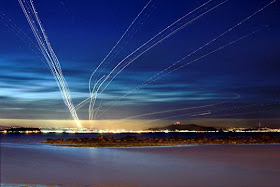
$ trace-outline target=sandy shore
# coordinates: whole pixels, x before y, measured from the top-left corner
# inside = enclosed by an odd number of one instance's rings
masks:
[[[280,164],[279,160],[280,152],[280,145],[212,145],[190,146],[166,147],[136,148],[88,148],[66,147],[57,147],[45,145],[9,144],[1,144],[1,181],[7,183],[34,184],[33,183],[66,186],[159,186],[273,186],[278,186],[279,182]]]

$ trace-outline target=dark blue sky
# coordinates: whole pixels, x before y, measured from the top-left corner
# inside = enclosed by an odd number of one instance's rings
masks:
[[[280,66],[280,36],[280,5],[278,1],[272,4],[264,10],[224,36],[180,63],[185,64],[258,29],[263,28],[251,35],[208,56],[169,74],[155,82],[138,89],[117,103],[109,110],[103,113],[110,105],[106,103],[122,96],[157,73],[216,37],[269,3],[270,0],[230,0],[203,16],[147,52],[122,71],[104,92],[98,96],[97,103],[106,104],[100,110],[98,119],[121,119],[133,116],[137,119],[149,119],[188,120],[192,119],[205,120],[209,118],[220,120],[225,118],[246,120],[251,119],[260,119],[265,123],[269,124],[269,120],[279,118],[280,78],[279,70]],[[54,1],[40,0],[33,0],[53,48],[59,59],[75,105],[89,97],[88,80],[92,72],[108,53],[122,35],[133,20],[146,4],[148,0],[121,0],[113,1],[109,0],[95,1],[58,0]],[[17,0],[1,1],[0,13],[0,119],[71,119],[69,112],[63,102],[55,80],[46,66],[45,61]],[[195,8],[206,2],[205,0],[188,1],[182,0],[153,0],[129,32],[122,45],[115,54],[115,58],[100,69],[101,73],[106,74],[121,60],[156,34],[181,17]],[[88,104],[77,111],[81,120],[88,120]],[[221,2],[213,0],[207,9],[202,9],[194,14],[195,17]],[[172,109],[177,111],[151,115],[137,116],[145,113],[163,111]],[[189,110],[177,110],[183,108],[215,104],[217,105]],[[234,99],[237,95],[241,95],[239,99]]]

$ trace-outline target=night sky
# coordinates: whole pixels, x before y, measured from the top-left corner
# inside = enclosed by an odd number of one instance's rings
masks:
[[[98,126],[98,121],[109,121],[117,125],[125,123],[121,119],[128,119],[135,120],[139,128],[159,124],[168,124],[174,121],[192,122],[215,125],[256,125],[259,120],[264,124],[270,126],[280,127],[280,51],[280,3],[277,1],[220,38],[169,69],[175,69],[185,64],[185,66],[141,87],[137,87],[170,65],[191,53],[271,2],[271,0],[229,0],[193,22],[141,55],[121,72],[102,93],[97,96],[96,107],[101,106],[96,116]],[[40,0],[33,0],[40,18],[53,48],[60,62],[64,76],[71,92],[73,102],[75,106],[85,99],[89,97],[88,82],[91,74],[120,38],[134,19],[148,2],[147,0],[104,0],[100,1],[90,0],[77,1],[73,0],[58,0],[54,1]],[[3,124],[19,124],[29,120],[50,120],[73,120],[62,99],[61,93],[53,76],[50,72],[43,57],[25,16],[17,0],[0,1],[0,118]],[[103,66],[98,71],[93,80],[98,80],[102,75],[106,75],[124,58],[155,35],[180,18],[207,1],[203,0],[154,0],[149,3],[147,7],[132,26],[123,40]],[[224,1],[214,0],[190,16],[177,26],[210,9]],[[88,120],[88,102],[77,111],[80,120]],[[202,56],[216,50],[221,46],[225,47],[204,57]]]

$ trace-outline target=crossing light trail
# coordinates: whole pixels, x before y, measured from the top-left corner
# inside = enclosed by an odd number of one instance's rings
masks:
[[[265,111],[251,111],[253,112],[249,112],[235,113],[225,114],[217,115],[213,115],[207,116],[208,118],[212,117],[210,118],[216,117],[214,118],[219,117],[234,116],[244,115],[251,114],[260,113]],[[206,118],[205,116],[203,117],[199,117],[202,118]]]
[[[157,121],[171,119],[180,117],[185,116],[193,117],[196,116],[202,116],[209,115],[212,113],[210,112],[200,113],[194,112],[196,113],[191,113],[176,115],[166,117],[162,118],[152,119],[154,120],[149,120],[145,123],[151,123]]]
[[[237,42],[247,37],[252,35],[257,32],[263,29],[263,28],[259,29],[258,29],[250,33],[239,38],[238,39],[231,42],[216,49],[194,60],[195,61],[210,55],[211,54],[220,50]],[[157,114],[169,112],[168,109],[167,111],[163,111],[150,113],[143,114],[130,117],[126,118],[123,119],[129,119],[139,117],[147,116]],[[211,105],[207,105],[195,107],[190,107],[190,109],[198,108],[202,108],[216,105],[218,104],[209,104]],[[173,70],[172,71],[172,72],[177,70],[185,66],[186,64],[183,65]],[[185,110],[183,109],[177,109],[179,110],[178,111],[182,110]],[[186,108],[187,111],[189,109],[187,108]],[[178,110],[175,110],[174,113],[176,111]],[[238,99],[240,97],[239,95]],[[193,62],[192,60],[191,62]],[[174,110],[170,110],[172,111]]]
[[[199,19],[201,17],[208,13],[217,8],[228,1],[230,0],[226,0],[211,8],[188,21],[178,28],[175,27],[175,30],[171,31],[171,33],[166,33],[166,31],[179,22],[185,18],[201,8],[213,0],[210,0],[187,14],[170,25],[153,37],[148,41],[139,47],[120,62],[113,69],[108,75],[109,78],[119,66],[120,68],[120,69],[111,79],[105,86],[102,90],[101,93],[105,91],[105,90],[109,85],[124,69],[141,56],[148,51],[157,45],[173,35],[184,28],[188,25]],[[124,62],[126,64],[122,67],[120,67]],[[141,52],[138,55],[137,52]],[[133,54],[134,55],[136,56],[134,58]],[[166,36],[163,34],[167,34]],[[158,39],[156,38],[158,37],[160,38]],[[161,38],[159,37],[163,37],[164,38]],[[125,61],[128,60],[128,62]],[[131,60],[129,59],[132,58]],[[103,81],[102,84],[104,83]]]
[[[107,59],[120,43],[131,28],[144,11],[152,1],[153,0],[149,0],[148,2],[135,18],[131,23],[129,26],[117,42],[105,57],[93,72],[90,77],[89,82],[89,91],[91,92],[92,88],[91,90],[91,85],[92,79],[94,75],[102,65]]]
[[[133,55],[141,49],[145,47],[151,43],[160,40],[157,38],[162,37],[162,35],[166,32],[173,29],[172,28],[174,25],[175,29],[176,24],[178,24],[183,20],[189,16],[196,11],[200,9],[208,4],[214,0],[210,0],[200,6],[196,8],[190,12],[186,14],[185,15],[174,22],[161,31],[150,39],[135,50],[126,57],[114,68],[113,69],[109,74],[107,80],[114,71],[127,59],[131,56]],[[83,107],[83,104],[81,103],[88,102],[90,99],[90,97],[80,103],[77,105],[81,107],[81,104]],[[219,6],[227,1],[224,1],[224,2],[218,5]],[[184,25],[183,26],[178,29],[182,29]],[[179,30],[176,30],[172,32],[175,32]],[[208,10],[208,12],[213,10],[211,9],[212,10]],[[217,8],[217,5],[216,7],[213,8]],[[97,70],[93,73],[94,74]],[[142,52],[141,56],[143,54]],[[103,91],[105,90],[104,88]]]
[[[152,82],[156,82],[155,81],[160,79],[171,73],[180,69],[186,66],[202,59],[219,51],[240,41],[252,35],[261,30],[263,30],[263,29],[268,27],[268,25],[265,26],[265,27],[258,29],[252,32],[237,39],[222,46],[213,50],[210,52],[191,61],[176,68],[164,74],[158,78],[152,81]]]
[[[271,5],[277,1],[275,0],[274,0],[264,6],[252,14],[236,24],[221,34],[211,40],[195,50],[179,60],[172,64],[167,67],[161,71],[157,73],[153,76],[148,79],[144,82],[128,92],[119,98],[115,99],[115,100],[105,104],[109,104],[114,103],[111,105],[98,116],[100,116],[102,115],[116,105],[118,101],[124,98],[128,95],[138,90],[147,85],[156,81],[160,79],[161,78],[156,78],[158,77],[165,72],[171,69],[178,64],[195,54],[224,36],[243,24],[259,13],[261,12]],[[190,64],[192,63],[188,63],[188,65]]]
[[[240,95],[235,93],[231,93],[235,95],[236,96],[228,100],[216,103],[209,104],[205,105],[190,107],[180,108],[179,109],[167,110],[160,111],[148,113],[137,115],[132,116],[121,119],[122,120],[132,119],[146,116],[150,116],[152,115],[168,113],[181,111],[195,109],[210,107],[223,104],[230,102],[234,100],[236,100],[240,98]]]
[[[147,20],[151,15],[154,10],[155,10],[155,6],[150,3],[149,2],[149,6],[145,8],[145,9],[138,17],[136,21],[131,26],[122,39],[111,53],[108,57],[103,63],[98,70],[91,79],[91,81],[90,81],[93,86],[96,82],[92,82],[93,80],[97,80],[100,76],[100,74],[104,73],[104,75],[107,71],[108,65],[109,65],[113,62],[116,62],[114,61],[117,57],[120,58],[124,58],[120,56],[122,51],[129,42],[129,40],[133,38],[134,36]]]
[[[259,13],[268,7],[272,4],[276,2],[276,0],[274,0],[263,7],[238,23],[221,34],[205,44],[200,47],[186,56],[174,63],[169,66],[163,70],[159,72],[150,78],[145,82],[144,81],[143,86],[146,82],[147,84],[151,81],[156,77],[157,77],[161,74],[165,72],[173,67],[184,60],[193,55],[204,48],[208,46],[222,37],[235,29]],[[157,78],[156,80],[158,80]]]
[[[204,58],[221,50],[240,41],[241,40],[242,40],[248,37],[265,28],[269,26],[265,26],[265,27],[258,29],[252,32],[237,39],[228,43],[227,44],[215,49],[215,50],[212,51],[193,60],[188,63],[182,65],[170,71],[165,74],[164,74],[158,78],[153,80],[154,81],[148,82],[150,83],[154,82],[175,71],[195,62]],[[107,109],[106,111],[108,111]]]
[[[71,94],[66,81],[64,78],[61,67],[59,61],[52,48],[44,28],[42,24],[32,0],[18,0],[18,1],[25,16],[27,20],[36,39],[42,53],[50,69],[50,70],[54,77],[60,90],[65,104],[68,108],[78,128],[82,127],[77,114],[74,106],[72,102]]]
[[[146,123],[151,123],[157,121],[171,119],[185,116],[186,118],[186,116],[190,118],[197,117],[199,116],[199,119],[207,117],[223,117],[227,116],[242,115],[256,113],[262,112],[260,111],[253,111],[255,112],[251,112],[237,113],[226,114],[218,115],[211,115],[211,112],[207,113],[207,112],[203,114],[206,114],[202,116],[196,113],[190,113],[177,115],[171,116],[164,118],[160,118],[147,121]]]
[[[91,98],[95,98],[90,100],[89,111],[89,120],[90,122],[93,120],[93,116],[94,110],[93,112],[94,108],[93,107],[96,101],[97,93],[98,92],[91,92]],[[98,83],[94,85],[93,89],[95,89],[95,86],[97,86],[99,82],[103,80],[105,76],[103,76],[96,82]]]
[[[162,118],[160,118],[149,120],[145,123],[151,123],[157,121],[164,120],[181,117],[183,116],[187,116],[190,118],[196,117],[203,118],[223,117],[228,116],[241,115],[255,113],[266,111],[269,110],[264,108],[265,107],[275,104],[279,105],[279,102],[273,102],[275,103],[258,104],[254,104],[246,105],[235,107],[225,108],[214,110],[206,110],[208,111],[197,113],[199,112],[181,114],[177,115],[170,116]],[[264,109],[262,110],[255,111],[253,112],[243,112],[235,113],[231,112],[226,114],[216,114],[215,116],[215,113],[220,112],[230,111],[238,109],[237,110],[243,109],[250,108],[252,107],[261,107]]]
[[[178,27],[179,26],[176,27],[176,24],[185,18],[201,8],[211,2],[213,0],[210,0],[197,8],[188,13],[167,27],[149,40],[143,44],[130,54],[118,63],[111,71],[104,80],[104,81],[100,83],[99,89],[101,89],[100,93],[99,94],[103,93],[113,80],[129,65],[138,58],[151,49],[176,33],[201,17],[206,14],[217,8],[225,3],[230,0],[225,0],[202,13],[188,21],[182,25]],[[104,88],[100,88],[111,76],[120,66],[120,68],[120,70],[105,84]],[[171,30],[170,34],[166,31],[168,31]],[[172,26],[176,28],[173,28],[175,30],[172,30]],[[127,64],[123,65],[123,63]],[[122,64],[123,66],[122,68],[121,66]],[[128,60],[128,62],[125,61]]]
[[[94,83],[92,82],[95,74],[98,73],[98,69],[99,70],[108,58],[111,61],[115,58],[118,53],[122,50],[124,46],[120,47],[122,48],[117,51],[117,50],[117,46],[118,48],[122,41],[123,42],[126,44],[127,44],[127,40],[125,43],[125,37],[129,37],[132,38],[133,36],[137,31],[137,29],[133,29],[135,30],[134,33],[130,34],[128,34],[130,30],[132,30],[134,25],[137,24],[136,21],[142,21],[140,20],[139,20],[141,16],[150,4],[151,4],[152,0],[149,0],[149,1],[139,13],[134,19],[132,22],[121,37],[115,45],[109,52],[106,56],[98,66],[93,72],[90,77],[89,82],[89,88],[90,96],[93,91],[92,87],[91,89],[91,84],[96,84],[96,82]],[[77,111],[79,109],[89,102],[90,102],[91,98],[92,97],[89,97],[79,103],[79,104],[75,107]],[[112,57],[112,55],[115,50],[117,54],[116,54],[110,59],[109,58],[111,54]],[[147,13],[145,13],[147,17],[149,17],[151,16]],[[145,20],[140,24],[142,25]]]
[[[122,41],[125,37],[132,27],[147,8],[152,1],[153,0],[149,0],[147,4],[144,7],[138,14],[134,19],[127,29],[126,30],[121,37],[109,52],[101,62],[98,66],[93,72],[90,77],[89,82],[89,90],[91,96],[93,91],[97,92],[97,90],[91,89],[92,80],[94,75],[100,68],[103,64],[113,52]],[[91,100],[96,99],[96,97],[89,97],[88,102],[89,100],[91,104],[96,102]],[[91,111],[93,111],[93,109],[89,109],[89,113]],[[94,104],[92,105],[90,104],[90,106],[94,107]],[[89,114],[89,116],[92,116],[94,114]],[[107,80],[107,79],[108,78],[104,79]],[[96,94],[95,94],[96,96],[98,95]],[[80,102],[79,106],[81,104]],[[97,84],[96,82],[95,84]],[[94,87],[96,87],[95,85]]]
[[[116,68],[117,68],[127,59],[134,54],[147,45],[151,43],[150,42],[157,38],[159,36],[163,33],[169,29],[170,30],[172,26],[176,25],[178,23],[185,18],[197,10],[213,1],[214,0],[209,0],[209,1],[200,6],[187,14],[176,21],[170,25],[168,26],[163,30],[156,35],[154,36],[149,40],[139,47],[134,51],[126,57],[114,68],[113,69],[109,74],[108,76],[110,76]],[[133,25],[135,21],[139,16],[140,14],[141,16],[142,11],[141,11],[129,27],[128,29]],[[123,36],[127,33],[125,32]],[[121,36],[121,39],[119,41],[123,38]],[[93,72],[93,75],[95,72],[97,71]],[[146,7],[145,5],[144,10]],[[149,1],[148,4],[150,3]]]

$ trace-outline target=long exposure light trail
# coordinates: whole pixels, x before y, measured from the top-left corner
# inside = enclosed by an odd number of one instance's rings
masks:
[[[68,87],[67,83],[63,75],[59,61],[55,53],[52,48],[42,24],[32,0],[27,1],[23,0],[18,0],[18,1],[25,16],[37,41],[43,55],[48,64],[60,90],[65,104],[68,108],[78,128],[81,128],[81,124],[80,122],[74,106],[72,102],[70,91]]]
[[[171,27],[177,24],[177,23],[193,13],[202,7],[208,4],[211,0],[193,10],[170,25],[156,35],[139,47],[134,51],[117,64],[111,71],[104,80],[105,81],[102,81],[98,87],[98,91],[101,87],[114,72],[117,68],[121,66],[127,59],[132,58],[132,59],[127,62],[108,82],[101,90],[99,94],[103,93],[110,84],[125,68],[142,55],[160,43],[166,39],[170,37],[191,23],[195,21],[204,15],[208,13],[222,5],[228,1],[228,0],[223,1],[220,3],[211,8],[188,21],[178,28],[175,28],[172,32],[168,34],[166,32],[167,30],[173,28]],[[161,36],[162,34],[164,38],[158,39],[156,38]],[[140,51],[140,55],[136,53]],[[167,34],[167,35],[164,36],[164,34]],[[135,57],[132,55],[136,55]]]
[[[263,29],[263,28],[256,30],[244,36],[240,37],[240,38],[229,43],[223,46],[218,48],[219,49],[214,50],[209,53],[208,53],[202,57],[205,57],[215,52],[224,48],[241,40]],[[140,117],[152,115],[157,114],[163,113],[172,112],[183,110],[188,110],[188,108],[183,108],[181,109],[169,110],[156,112],[148,113],[134,116],[125,118],[123,119],[130,119]],[[209,106],[213,106],[217,104],[212,104],[210,105],[206,105],[195,107],[189,107],[189,109],[200,108],[208,107]],[[180,68],[184,67],[184,65],[183,65],[178,68]],[[239,95],[238,98],[240,97]]]
[[[226,0],[211,8],[199,15],[189,21],[165,36],[161,39],[157,41],[153,44],[150,46],[149,46],[152,41],[162,34],[167,30],[187,16],[191,15],[194,12],[209,3],[207,2],[189,13],[178,20],[172,24],[167,27],[152,38],[134,51],[129,55],[126,57],[118,64],[113,69],[108,75],[109,78],[113,72],[128,59],[131,57],[132,59],[127,62],[111,79],[102,90],[101,93],[104,92],[109,85],[124,69],[141,56],[148,51],[157,45],[173,35],[201,17],[215,9],[227,2],[230,0]],[[141,52],[141,49],[144,48],[144,51]],[[136,54],[136,56],[135,57],[132,57],[133,55]],[[140,51],[140,54],[137,54],[138,51]],[[146,49],[143,47],[148,46]],[[101,83],[103,84],[105,81]]]
[[[145,10],[149,5],[152,1],[153,0],[149,0],[147,4],[144,7],[138,14],[134,19],[126,30],[121,37],[109,52],[97,67],[93,72],[90,77],[89,82],[89,89],[90,95],[94,95],[93,94],[94,91],[96,92],[95,97],[90,96],[89,99],[83,100],[86,101],[90,101],[89,114],[89,116],[93,116],[93,114],[92,112],[94,111],[93,108],[96,101],[97,93],[102,85],[97,88],[97,90],[95,90],[94,89],[98,83],[99,81],[95,83],[95,85],[93,89],[91,89],[91,87],[92,79],[94,75],[98,70],[101,66],[107,59],[120,43],[127,34],[132,27]],[[84,102],[82,100],[82,103],[79,103],[78,106],[82,106]],[[105,81],[110,77],[107,77],[103,80]],[[89,120],[91,120],[91,117],[89,117]],[[94,102],[93,100],[94,98]]]
[[[128,95],[136,91],[149,84],[158,80],[164,76],[157,78],[160,75],[173,67],[179,63],[185,60],[189,57],[200,51],[211,44],[227,34],[231,32],[235,29],[240,26],[244,23],[249,20],[256,15],[264,10],[271,5],[277,1],[275,0],[274,0],[264,6],[257,11],[252,14],[236,24],[221,34],[211,40],[192,52],[187,55],[174,63],[170,65],[161,71],[157,73],[153,76],[148,79],[144,82],[128,92],[122,96],[112,101],[105,104],[109,104],[113,103],[112,105],[102,112],[99,116],[103,115],[105,112],[109,110],[116,105],[118,101],[124,98]],[[188,63],[188,65],[190,64],[192,63]]]
[[[227,47],[239,41],[248,37],[265,28],[266,27],[262,28],[261,28],[254,31],[235,40],[214,50],[198,58],[193,61],[189,62],[191,63],[195,61],[199,60],[214,53]],[[218,104],[208,104],[210,105],[206,105],[194,107],[189,107],[180,109],[170,110],[155,112],[142,114],[129,117],[123,119],[130,119],[140,117],[152,115],[157,114],[170,112],[174,112],[178,110],[178,111],[183,110],[185,110],[197,108],[202,108],[216,105]],[[179,67],[174,70],[172,72],[177,70],[185,66],[187,64],[185,64]],[[238,95],[238,99],[240,96],[241,95]],[[170,74],[171,72],[171,71],[169,72]]]
[[[257,113],[265,111],[266,111],[265,108],[264,107],[270,106],[274,104],[280,105],[279,104],[279,102],[273,102],[275,103],[258,104],[242,105],[244,106],[232,107],[219,109],[213,110],[213,109],[205,111],[188,113],[175,115],[170,116],[161,118],[151,119],[153,120],[149,120],[145,123],[151,123],[156,121],[163,120],[171,119],[180,117],[187,116],[190,118],[198,117],[200,118],[204,118],[221,117],[230,116]],[[252,108],[253,107],[261,107],[265,109],[261,110],[250,112],[246,112],[232,113],[234,112],[223,114],[215,115],[215,113],[219,112],[223,112],[228,111],[244,109],[248,108]]]
[[[235,97],[228,100],[216,103],[209,104],[205,105],[190,107],[178,108],[180,109],[166,110],[160,111],[147,113],[143,114],[137,115],[132,116],[121,119],[122,120],[132,119],[135,118],[147,116],[158,114],[160,114],[174,112],[188,110],[201,108],[212,107],[212,106],[224,104],[240,98],[240,95],[235,93],[231,93],[237,96],[235,96]]]
[[[89,82],[89,89],[90,93],[92,91],[91,86],[92,79],[94,75],[98,70],[101,66],[107,59],[115,49],[120,43],[131,28],[144,11],[152,1],[153,0],[149,0],[147,4],[144,7],[134,19],[126,30],[117,42],[109,52],[104,58],[93,72],[90,77]]]
[[[169,30],[173,29],[172,28],[172,26],[177,26],[175,25],[181,22],[179,21],[181,21],[189,16],[196,11],[200,9],[208,4],[214,0],[210,0],[200,6],[196,8],[190,12],[186,14],[182,17],[177,20],[171,24],[154,36],[149,40],[143,44],[135,50],[118,64],[111,72],[118,68],[116,67],[118,66],[124,61],[138,51],[147,45],[155,40],[160,36]],[[84,105],[81,103],[88,102],[90,99],[90,97],[89,97],[77,105],[77,106],[81,107]],[[211,11],[216,8],[222,4],[226,2],[226,1],[223,2],[214,7],[210,10],[206,11],[208,12]],[[182,29],[185,24],[184,24],[184,25],[177,29]],[[110,77],[110,74],[109,74],[107,79],[106,80]],[[172,32],[172,33],[177,31],[176,30]],[[187,22],[189,23],[185,23],[188,24],[191,22]],[[143,52],[140,56],[143,54],[144,54]],[[105,89],[102,90],[102,91],[103,92]],[[195,20],[196,18],[192,19]],[[202,16],[201,14],[200,16]]]
[[[164,74],[158,78],[152,81],[153,82],[161,78],[162,78],[167,75],[182,68],[186,66],[202,59],[219,51],[240,41],[250,36],[263,29],[268,27],[268,25],[264,27],[256,30],[235,40],[228,43],[220,47],[215,49],[208,53],[193,60],[174,69]]]
[[[96,101],[97,93],[98,92],[91,92],[91,98],[95,98],[90,100],[89,111],[89,119],[90,123],[93,118],[93,114],[94,110],[93,112],[94,108],[93,107]],[[98,83],[94,85],[93,89],[95,89],[95,86],[98,85],[99,82],[103,80],[101,79],[104,79],[105,76],[103,76],[96,82]]]
[[[161,78],[162,78],[167,75],[190,64],[202,59],[223,49],[229,46],[234,44],[239,41],[248,37],[263,29],[267,27],[266,25],[264,28],[261,28],[254,31],[235,40],[228,43],[227,44],[217,48],[214,50],[208,53],[193,60],[186,64],[180,66],[175,69],[172,70],[161,76],[157,79],[156,78],[153,82]]]

